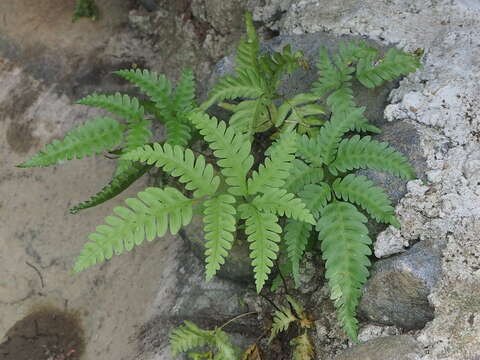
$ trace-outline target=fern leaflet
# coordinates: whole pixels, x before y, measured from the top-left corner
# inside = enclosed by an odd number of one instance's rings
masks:
[[[285,233],[284,238],[287,248],[287,253],[288,259],[292,266],[292,274],[296,284],[298,283],[300,262],[308,243],[312,227],[309,223],[288,219],[285,228]]]
[[[75,206],[70,209],[70,213],[74,214],[81,210],[96,206],[109,200],[121,193],[126,189],[134,182],[149,170],[151,166],[134,163],[129,167],[111,180],[109,184],[104,187],[101,191],[96,194],[90,199]]]
[[[236,228],[236,222],[235,218],[236,210],[234,206],[231,205],[235,203],[235,197],[224,194],[205,201],[204,206],[205,207],[203,220],[205,224],[204,228],[206,244],[206,277],[209,281],[216,273],[224,263],[230,249],[231,249],[234,239],[234,235]]]
[[[247,236],[247,239],[250,244],[250,256],[254,270],[256,287],[258,293],[261,291],[270,273],[273,266],[273,262],[277,257],[279,249],[278,243],[280,242],[280,238],[279,234],[282,230],[278,223],[278,218],[274,214],[262,212],[252,205],[246,204],[241,204],[238,209],[242,219],[246,220],[245,232]]]
[[[287,307],[281,307],[281,311],[276,311],[274,315],[272,327],[270,336],[269,341],[270,342],[281,332],[287,331],[290,325],[297,320],[297,319],[290,309]]]
[[[332,198],[331,188],[326,182],[321,182],[317,184],[310,184],[305,186],[303,190],[299,194],[300,198],[302,199],[306,206],[308,208],[315,218],[318,218],[323,210],[323,209]]]
[[[247,32],[247,39],[241,40],[237,48],[236,59],[236,71],[240,70],[241,71],[245,69],[256,69],[258,66],[257,59],[260,47],[259,40],[254,27],[252,15],[247,13],[245,17],[245,20]]]
[[[145,162],[150,165],[154,165],[161,168],[174,177],[179,177],[179,181],[186,184],[185,189],[194,191],[194,197],[198,198],[207,195],[213,195],[216,191],[220,182],[219,176],[214,175],[213,165],[205,163],[205,159],[201,154],[196,158],[191,149],[185,149],[179,146],[173,146],[169,144],[162,145],[156,142],[152,145],[146,145],[130,152],[122,156],[123,159],[128,160]]]
[[[394,149],[384,142],[379,142],[372,140],[370,136],[361,137],[356,135],[351,138],[343,140],[339,145],[336,159],[329,167],[330,171],[336,176],[339,171],[343,172],[354,169],[367,168],[389,172],[406,180],[411,180],[415,178],[415,172],[404,155]]]
[[[374,57],[365,57],[359,60],[356,69],[356,76],[360,83],[368,88],[373,88],[382,85],[384,81],[389,81],[397,78],[402,75],[406,75],[410,73],[415,72],[420,65],[420,61],[419,57],[404,52],[394,48],[389,49],[384,58],[380,60],[378,64],[374,66]]]
[[[351,339],[357,340],[358,322],[355,317],[357,307],[361,293],[361,287],[366,282],[368,275],[368,267],[370,263],[368,257],[371,253],[370,246],[372,242],[368,235],[368,229],[364,224],[368,220],[351,204],[337,201],[327,205],[317,225],[317,229],[321,243],[322,256],[326,263],[326,276],[331,292],[331,297],[337,309],[339,319],[346,333]]]
[[[236,132],[243,133],[250,136],[257,132],[261,132],[266,130],[271,126],[269,116],[263,100],[264,99],[260,98],[255,100],[245,100],[234,106],[233,110],[234,112],[229,121],[229,126],[234,128]]]
[[[270,156],[265,159],[265,163],[260,165],[258,171],[254,171],[251,178],[248,181],[248,193],[253,195],[258,192],[262,192],[270,187],[279,188],[283,186],[287,177],[289,176],[292,161],[295,157],[296,145],[296,137],[292,134],[283,134],[276,144],[274,144]]]
[[[128,95],[124,95],[117,93],[114,95],[92,94],[76,102],[79,104],[92,106],[102,108],[136,123],[143,119],[144,115],[144,108],[139,103],[138,99],[129,97]]]
[[[24,168],[29,167],[54,165],[59,163],[64,160],[81,159],[85,157],[100,153],[118,146],[122,142],[124,126],[113,119],[105,117],[99,117],[88,121],[84,124],[70,130],[62,140],[55,140],[51,143],[46,145],[45,150],[39,152],[29,160],[18,166]]]
[[[193,349],[194,348],[203,346],[209,344],[213,342],[214,335],[214,331],[203,330],[193,323],[189,321],[184,321],[184,325],[178,327],[173,330],[170,335],[170,344],[173,356],[175,356]]]
[[[364,209],[376,220],[380,222],[388,223],[398,228],[401,226],[395,216],[395,212],[388,197],[382,188],[375,186],[373,182],[369,180],[364,176],[358,176],[350,174],[342,179],[339,178],[331,185],[337,197],[356,204],[360,206]]]
[[[303,161],[295,158],[292,162],[292,166],[289,177],[287,178],[283,187],[289,192],[296,193],[300,191],[305,185],[310,184],[317,183],[323,180],[324,174],[324,170],[320,167],[316,167],[307,165]]]
[[[85,244],[78,257],[74,266],[74,271],[79,272],[99,262],[110,259],[114,253],[118,255],[126,250],[131,251],[135,245],[140,245],[144,240],[151,241],[157,236],[162,237],[169,228],[171,234],[176,234],[182,226],[188,225],[192,218],[192,200],[187,198],[176,189],[168,187],[164,189],[156,188],[148,188],[142,192],[138,193],[138,198],[130,198],[124,201],[128,207],[115,207],[113,210],[116,216],[109,216],[105,218],[106,225],[97,226],[95,233],[89,235],[89,241]]]
[[[315,355],[313,346],[309,337],[307,333],[305,333],[291,340],[290,344],[294,346],[293,355],[293,360],[313,360]]]
[[[214,151],[214,155],[219,158],[218,165],[222,168],[221,172],[226,177],[226,183],[230,186],[228,190],[232,195],[247,195],[246,176],[253,164],[253,156],[250,154],[251,144],[247,137],[241,134],[236,133],[231,127],[227,127],[224,121],[219,121],[214,117],[210,118],[208,115],[198,112],[192,114],[190,119],[204,137],[205,141],[209,143],[210,148]]]
[[[305,222],[311,224],[315,224],[315,220],[309,210],[305,206],[301,199],[297,198],[294,194],[288,193],[285,189],[271,188],[263,192],[265,194],[257,196],[253,201],[252,204],[256,206],[259,210],[275,213],[280,216],[285,216],[292,219]]]
[[[315,166],[320,168],[323,163],[323,158],[322,153],[319,152],[317,138],[312,138],[305,135],[301,136],[297,136],[297,155],[307,162]]]

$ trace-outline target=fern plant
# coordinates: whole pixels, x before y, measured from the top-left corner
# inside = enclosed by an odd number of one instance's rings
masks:
[[[261,360],[261,350],[258,343],[262,336],[245,350],[241,352],[233,346],[228,336],[222,329],[232,322],[249,315],[256,314],[255,312],[249,312],[238,316],[228,321],[220,327],[213,330],[203,330],[193,323],[185,320],[184,324],[172,330],[170,337],[171,352],[175,356],[185,352],[190,359],[249,360]],[[296,326],[301,334],[293,338],[290,342],[293,348],[292,355],[293,360],[314,360],[314,350],[311,338],[308,334],[308,330],[313,324],[306,313],[302,305],[287,294],[286,299],[289,305],[279,307],[279,310],[275,311],[272,325],[270,331],[269,343],[282,332],[286,332],[292,327]],[[195,351],[203,349],[207,351]]]
[[[378,132],[377,128],[369,124],[363,113],[365,109],[357,107],[354,101],[352,87],[353,77],[368,88],[380,85],[384,82],[414,71],[420,65],[418,57],[392,49],[381,59],[377,58],[378,51],[362,42],[348,42],[340,45],[338,54],[331,60],[326,48],[321,48],[317,65],[320,80],[313,85],[312,93],[325,103],[331,114],[330,119],[323,124],[315,136],[298,136],[298,149],[290,180],[285,185],[286,190],[299,196],[316,219],[315,227],[326,268],[326,276],[331,292],[331,297],[337,309],[339,318],[345,331],[353,341],[357,338],[358,322],[356,318],[356,310],[361,294],[361,287],[368,279],[372,241],[368,235],[366,212],[376,221],[399,227],[391,202],[383,189],[375,185],[365,177],[354,173],[358,169],[372,169],[389,172],[406,180],[415,179],[415,173],[405,156],[395,150],[386,143],[377,142],[369,136],[351,135],[352,132]],[[289,219],[286,225],[284,238],[289,271],[298,282],[300,261],[310,239],[313,228],[310,224]]]
[[[303,63],[302,54],[285,47],[282,52],[262,53],[251,15],[246,15],[247,38],[240,43],[237,52],[235,74],[220,79],[212,90],[209,99],[196,107],[193,73],[185,70],[174,91],[166,76],[145,70],[123,70],[116,73],[140,88],[150,99],[142,101],[126,95],[89,95],[78,103],[104,109],[123,119],[122,121],[109,117],[95,118],[70,131],[63,140],[56,140],[20,167],[47,166],[108,151],[117,158],[117,169],[110,183],[89,200],[72,208],[73,212],[97,205],[119,194],[153,166],[179,181],[180,187],[149,187],[113,210],[114,214],[105,218],[105,224],[98,226],[81,251],[73,270],[78,272],[133,248],[146,240],[151,241],[168,233],[174,234],[191,222],[194,213],[199,212],[203,215],[205,238],[206,278],[211,279],[224,263],[234,242],[244,233],[249,248],[257,292],[262,291],[281,249],[286,255],[287,263],[282,265],[298,283],[301,260],[308,246],[319,246],[326,264],[326,276],[339,319],[349,337],[356,341],[358,327],[356,309],[368,272],[371,242],[366,225],[367,214],[377,221],[399,227],[393,208],[385,192],[365,177],[355,174],[355,170],[366,168],[389,172],[408,180],[416,176],[405,157],[387,144],[373,140],[367,133],[379,133],[379,129],[369,123],[363,108],[356,105],[352,89],[353,78],[370,88],[414,71],[420,66],[418,57],[393,49],[380,58],[377,50],[361,42],[342,43],[333,58],[323,47],[318,60],[319,79],[309,93],[298,94],[283,100],[278,94],[279,83]],[[216,344],[226,339],[221,331],[202,333],[192,325],[186,325],[185,332],[208,337],[191,345]],[[258,149],[251,149],[258,139],[256,133],[268,131],[273,134],[260,164],[254,159]],[[216,160],[188,148],[194,131],[198,131],[203,142],[207,144]],[[152,143],[151,119],[161,120],[167,130],[167,141]],[[215,103],[233,112],[228,123],[210,116],[205,112]],[[277,315],[279,332],[298,316],[286,310]],[[305,338],[300,337],[293,343],[305,354],[310,354]],[[319,242],[310,241],[315,229]]]
[[[278,253],[281,229],[278,216],[283,216],[301,222],[314,223],[313,216],[299,198],[281,188],[288,176],[296,148],[295,135],[285,134],[272,146],[271,153],[259,167],[248,176],[253,164],[249,137],[236,132],[224,122],[200,112],[193,112],[189,120],[199,131],[217,158],[218,172],[212,165],[207,163],[203,155],[196,156],[192,150],[175,145],[156,143],[137,148],[123,155],[122,159],[128,161],[139,161],[148,165],[159,167],[185,185],[186,195],[174,188],[149,188],[138,194],[138,199],[126,199],[126,207],[114,207],[115,216],[106,217],[106,224],[98,227],[82,251],[74,267],[75,271],[80,271],[123,251],[131,249],[145,240],[151,241],[157,236],[162,237],[168,229],[172,235],[191,221],[194,208],[203,207],[206,253],[206,279],[211,279],[223,264],[234,241],[239,220],[243,220],[255,276],[256,287],[258,292],[263,288]]]
[[[121,155],[151,142],[152,132],[151,128],[153,119],[164,123],[167,129],[167,142],[171,144],[177,144],[185,146],[191,139],[191,129],[188,124],[187,115],[195,106],[195,97],[194,78],[191,70],[184,70],[174,92],[171,83],[165,76],[154,72],[135,70],[122,70],[115,73],[137,86],[150,97],[151,101],[141,101],[137,98],[117,93],[113,95],[96,94],[90,95],[78,101],[79,104],[97,107],[106,110],[124,120],[120,121],[111,117],[96,117],[73,129],[61,140],[55,140],[44,149],[27,161],[23,163],[18,167],[41,167],[59,164],[66,160],[79,159],[109,151],[111,155]],[[101,204],[121,193],[149,170],[151,166],[117,158],[117,167],[113,177],[103,189],[86,201],[76,205],[70,209],[71,214]]]

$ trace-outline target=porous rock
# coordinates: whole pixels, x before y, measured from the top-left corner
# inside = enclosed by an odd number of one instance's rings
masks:
[[[332,360],[415,360],[419,360],[424,353],[420,343],[416,341],[413,337],[404,335],[380,337],[352,347],[343,352]]]
[[[439,246],[425,241],[417,244],[403,254],[376,262],[372,269],[371,276],[364,288],[362,299],[359,306],[359,313],[370,321],[383,324],[396,326],[407,329],[416,329],[423,328],[427,322],[433,320],[434,308],[429,304],[428,297],[441,275],[441,251]]]

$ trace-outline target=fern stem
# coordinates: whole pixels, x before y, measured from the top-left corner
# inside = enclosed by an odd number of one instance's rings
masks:
[[[254,311],[250,312],[249,312],[241,314],[229,320],[218,328],[221,329],[222,329],[231,323],[237,320],[246,316],[252,315],[254,314],[258,314],[258,312]]]

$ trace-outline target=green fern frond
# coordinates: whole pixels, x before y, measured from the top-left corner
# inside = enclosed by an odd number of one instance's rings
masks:
[[[226,126],[225,122],[219,121],[214,117],[210,117],[204,113],[196,112],[191,115],[190,120],[200,132],[200,133],[209,144],[210,148],[214,151],[214,155],[219,158],[218,165],[222,168],[221,172],[226,177],[226,183],[230,186],[228,190],[232,195],[247,195],[246,176],[254,162],[253,157],[250,153],[251,148],[251,144],[247,137],[241,134],[237,133],[231,128]]]
[[[356,308],[360,299],[362,286],[366,281],[369,273],[368,269],[370,262],[368,258],[371,254],[370,246],[372,242],[368,235],[368,230],[365,224],[368,219],[358,211],[354,205],[338,201],[327,205],[317,225],[317,229],[321,243],[322,256],[326,263],[326,276],[331,292],[331,297],[337,309],[338,316],[346,333],[352,340],[357,341],[358,322],[356,318]]]
[[[182,113],[184,116],[194,109],[196,107],[195,100],[195,82],[194,75],[192,69],[185,69],[182,73],[179,81],[175,89],[175,94],[173,98],[173,106],[177,113]]]
[[[231,249],[234,239],[234,234],[236,230],[236,218],[235,220],[236,208],[231,205],[235,203],[235,198],[229,195],[223,194],[208,200],[204,204],[204,219],[203,217],[206,244],[205,245],[206,249],[205,253],[206,257],[206,277],[209,281],[216,273],[224,263],[230,249]]]
[[[170,337],[170,344],[173,357],[185,352],[189,351],[197,347],[206,346],[204,345],[211,344],[214,340],[214,331],[203,330],[193,323],[189,321],[184,321],[184,325],[182,325],[172,330]]]
[[[151,242],[156,236],[160,237],[164,236],[168,229],[173,236],[178,232],[180,227],[188,225],[192,218],[192,206],[193,200],[187,198],[176,189],[168,187],[164,189],[156,188],[148,188],[138,194],[138,198],[130,198],[124,201],[128,207],[117,206],[113,210],[116,216],[109,216],[105,218],[106,225],[97,226],[95,233],[89,235],[89,241],[84,246],[76,260],[74,267],[74,272],[79,272],[100,262],[110,259],[114,253],[118,255],[125,251],[131,251],[135,245],[139,245],[146,239]]]
[[[220,79],[219,80],[211,91],[209,99],[200,106],[201,110],[205,110],[215,103],[226,99],[245,98],[255,99],[261,97],[267,90],[267,88],[264,80],[257,71],[250,69],[245,69],[238,71],[236,77],[228,75]]]
[[[332,91],[339,89],[345,83],[350,82],[352,77],[351,74],[354,70],[344,63],[343,63],[338,56],[334,65],[329,56],[328,51],[325,47],[321,47],[319,51],[318,61],[316,65],[319,71],[319,81],[314,83],[312,86],[312,92],[317,96],[321,97]]]
[[[285,216],[292,219],[312,224],[316,223],[312,215],[300,198],[295,197],[295,195],[286,191],[287,190],[276,188],[270,188],[264,191],[264,194],[255,197],[251,204],[255,205],[260,210],[275,213],[280,216]]]
[[[140,161],[161,168],[174,177],[179,177],[179,181],[186,184],[185,189],[194,191],[193,195],[197,198],[207,195],[213,195],[219,186],[220,180],[218,176],[214,175],[214,171],[211,164],[206,164],[204,156],[200,154],[197,158],[190,149],[185,149],[179,146],[173,146],[167,143],[162,146],[159,142],[152,145],[145,145],[134,150],[122,156],[123,160]]]
[[[319,99],[317,95],[305,93],[300,93],[302,94],[298,94],[292,98],[285,101],[278,109],[276,116],[274,120],[275,126],[279,127],[287,118],[292,109],[298,106],[310,103],[315,102]]]
[[[324,170],[320,167],[316,167],[308,165],[300,159],[294,159],[292,162],[292,166],[289,177],[287,178],[283,187],[289,192],[296,193],[300,191],[304,186],[308,184],[312,184],[320,182],[324,177]]]
[[[236,71],[241,71],[245,69],[256,69],[258,66],[258,62],[257,60],[259,52],[260,46],[259,41],[253,22],[253,16],[249,13],[245,13],[245,21],[247,33],[247,39],[241,39],[238,48],[237,46],[236,59]]]
[[[382,85],[385,81],[389,81],[416,71],[421,65],[419,57],[399,50],[395,48],[391,48],[387,52],[383,59],[381,59],[375,66],[375,57],[373,56],[361,58],[358,62],[356,70],[356,77],[362,85],[368,88],[373,88]]]
[[[332,194],[330,186],[326,182],[321,182],[317,184],[310,184],[305,186],[303,190],[299,194],[300,198],[302,199],[306,206],[308,208],[315,218],[318,218],[323,209],[332,198]]]
[[[290,170],[292,166],[292,162],[295,157],[296,147],[296,136],[293,134],[283,134],[277,142],[272,145],[273,149],[265,160],[264,164],[260,164],[258,171],[254,171],[250,179],[248,179],[248,193],[253,195],[259,192],[262,192],[270,187],[281,188],[285,184],[285,180],[289,175]]]
[[[296,279],[296,283],[298,283],[299,275],[300,262],[307,246],[311,231],[313,226],[308,223],[289,219],[288,218],[284,231],[285,231],[284,238],[287,248],[287,255],[288,259],[291,263],[292,267],[292,274],[294,279]]]
[[[355,203],[360,206],[365,210],[376,220],[380,222],[388,223],[398,228],[400,225],[398,221],[395,217],[395,212],[388,197],[382,188],[375,186],[373,182],[369,180],[364,176],[358,176],[350,174],[341,179],[339,178],[332,184],[332,188],[338,198]]]
[[[297,155],[304,160],[309,163],[315,166],[320,168],[323,163],[323,154],[319,151],[318,140],[317,138],[307,137],[309,136],[303,135],[304,136],[297,135],[296,143],[297,145]],[[329,124],[327,121],[327,125]]]
[[[216,349],[216,353],[213,360],[238,360],[240,355],[239,351],[233,346],[232,342],[227,334],[223,331],[217,328],[214,333],[214,345]]]
[[[338,146],[343,136],[349,131],[354,129],[356,124],[361,116],[362,118],[364,109],[358,108],[342,107],[332,114],[331,118],[321,129],[318,137],[316,140],[317,144],[317,150],[322,156],[324,163],[328,165],[334,160],[336,155]]]
[[[234,112],[229,121],[229,126],[235,129],[236,132],[243,133],[250,136],[257,132],[261,132],[267,130],[271,125],[267,109],[262,98],[254,100],[245,100],[234,106],[233,110]]]
[[[159,104],[163,107],[167,106],[170,102],[172,89],[170,81],[162,74],[159,74],[153,71],[135,69],[129,70],[122,70],[114,72],[116,74],[129,81],[141,89],[140,90],[149,96],[155,103]]]
[[[79,104],[92,106],[101,108],[125,118],[136,123],[143,119],[144,115],[144,108],[139,103],[138,99],[134,97],[132,98],[127,95],[123,95],[119,93],[113,95],[93,94],[82,99],[77,102]]]
[[[29,160],[17,166],[23,168],[30,167],[55,165],[64,160],[80,159],[100,153],[116,147],[122,142],[124,126],[119,123],[114,119],[105,117],[100,117],[92,119],[81,125],[69,131],[62,140],[55,140],[51,143],[46,145],[45,150],[41,151],[35,155]]]
[[[272,326],[271,333],[269,340],[269,343],[281,332],[287,331],[290,325],[297,320],[297,319],[290,309],[287,307],[281,307],[282,312],[277,310],[274,314]]]
[[[269,85],[269,87],[272,92],[276,90],[282,77],[286,74],[291,74],[301,65],[299,60],[303,57],[303,53],[299,51],[292,53],[290,44],[283,47],[281,52],[268,53],[260,57],[259,62],[260,70],[265,76]]]
[[[102,190],[93,196],[87,201],[81,203],[71,208],[69,213],[74,214],[81,210],[99,205],[113,198],[122,192],[149,170],[151,166],[134,163],[132,165],[113,178]]]
[[[290,345],[294,346],[293,355],[293,360],[313,360],[315,355],[313,346],[311,340],[306,332],[301,335],[296,337],[290,341]]]
[[[255,207],[249,204],[241,204],[238,209],[242,219],[246,219],[245,226],[245,231],[247,239],[250,244],[250,256],[254,270],[256,287],[258,293],[261,291],[270,273],[273,266],[273,261],[277,258],[279,250],[280,234],[282,230],[278,223],[278,218],[274,214],[262,212]]]
[[[389,172],[406,180],[411,180],[415,178],[415,172],[404,155],[394,149],[384,142],[379,142],[372,140],[370,136],[360,137],[358,134],[349,139],[344,139],[339,145],[336,159],[329,167],[332,174],[337,175],[338,171],[343,172],[355,169],[366,168]]]

